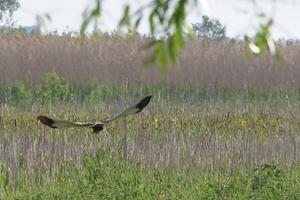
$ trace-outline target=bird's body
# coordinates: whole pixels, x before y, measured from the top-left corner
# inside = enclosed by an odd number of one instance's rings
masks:
[[[146,107],[149,103],[151,99],[151,96],[148,96],[144,98],[136,105],[128,108],[122,112],[108,119],[103,120],[99,122],[71,122],[63,120],[53,119],[43,115],[39,115],[37,118],[41,123],[52,128],[59,128],[78,127],[87,127],[92,128],[94,133],[98,133],[103,130],[104,125],[109,123],[119,118],[128,116],[129,115],[136,114],[142,111],[144,107]]]

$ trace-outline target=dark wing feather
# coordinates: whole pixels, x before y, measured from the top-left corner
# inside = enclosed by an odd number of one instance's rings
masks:
[[[144,98],[140,101],[140,102],[133,106],[128,108],[122,112],[116,115],[111,118],[103,120],[103,123],[108,123],[119,118],[128,116],[129,115],[138,113],[142,111],[144,107],[145,108],[148,105],[152,97],[153,96],[148,96]]]
[[[40,122],[47,126],[51,127],[52,128],[59,128],[76,127],[89,127],[93,125],[95,123],[89,123],[74,122],[70,122],[68,121],[55,119],[47,117],[48,116],[39,115],[37,118]]]

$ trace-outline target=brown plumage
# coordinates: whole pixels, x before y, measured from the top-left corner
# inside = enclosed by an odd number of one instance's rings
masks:
[[[55,123],[54,120],[48,117],[41,115],[40,114],[37,118],[40,122],[52,128],[58,128],[53,124]]]
[[[132,114],[136,114],[142,111],[149,103],[152,97],[153,96],[147,96],[134,106],[128,108],[122,112],[111,118],[103,120],[99,122],[83,122],[85,123],[79,122],[71,122],[63,120],[53,119],[46,116],[40,115],[36,119],[45,125],[48,126],[52,128],[57,128],[78,127],[87,127],[92,128],[94,133],[98,133],[103,130],[104,125],[108,123],[113,122],[112,121],[122,117],[125,117]]]

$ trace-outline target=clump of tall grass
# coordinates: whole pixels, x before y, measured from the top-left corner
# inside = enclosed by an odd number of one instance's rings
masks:
[[[178,171],[171,168],[166,169],[158,168],[150,168],[141,164],[135,164],[130,162],[119,156],[113,156],[109,153],[104,151],[97,151],[95,158],[87,157],[81,170],[76,176],[72,177],[63,184],[51,183],[38,190],[35,188],[29,188],[16,194],[9,194],[17,199],[119,199],[296,199],[299,197],[300,186],[299,182],[300,174],[298,170],[293,170],[289,172],[283,167],[276,165],[263,165],[253,170],[239,170],[239,172],[231,176],[214,174],[207,176],[202,170],[197,168],[187,171]]]

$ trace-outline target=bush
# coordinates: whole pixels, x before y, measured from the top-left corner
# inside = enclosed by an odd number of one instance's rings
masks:
[[[68,100],[70,96],[69,97],[71,89],[68,83],[60,78],[55,72],[51,72],[53,73],[46,73],[44,77],[44,81],[42,85],[41,86],[41,93],[44,99],[45,103],[49,103],[51,105],[60,101]]]

